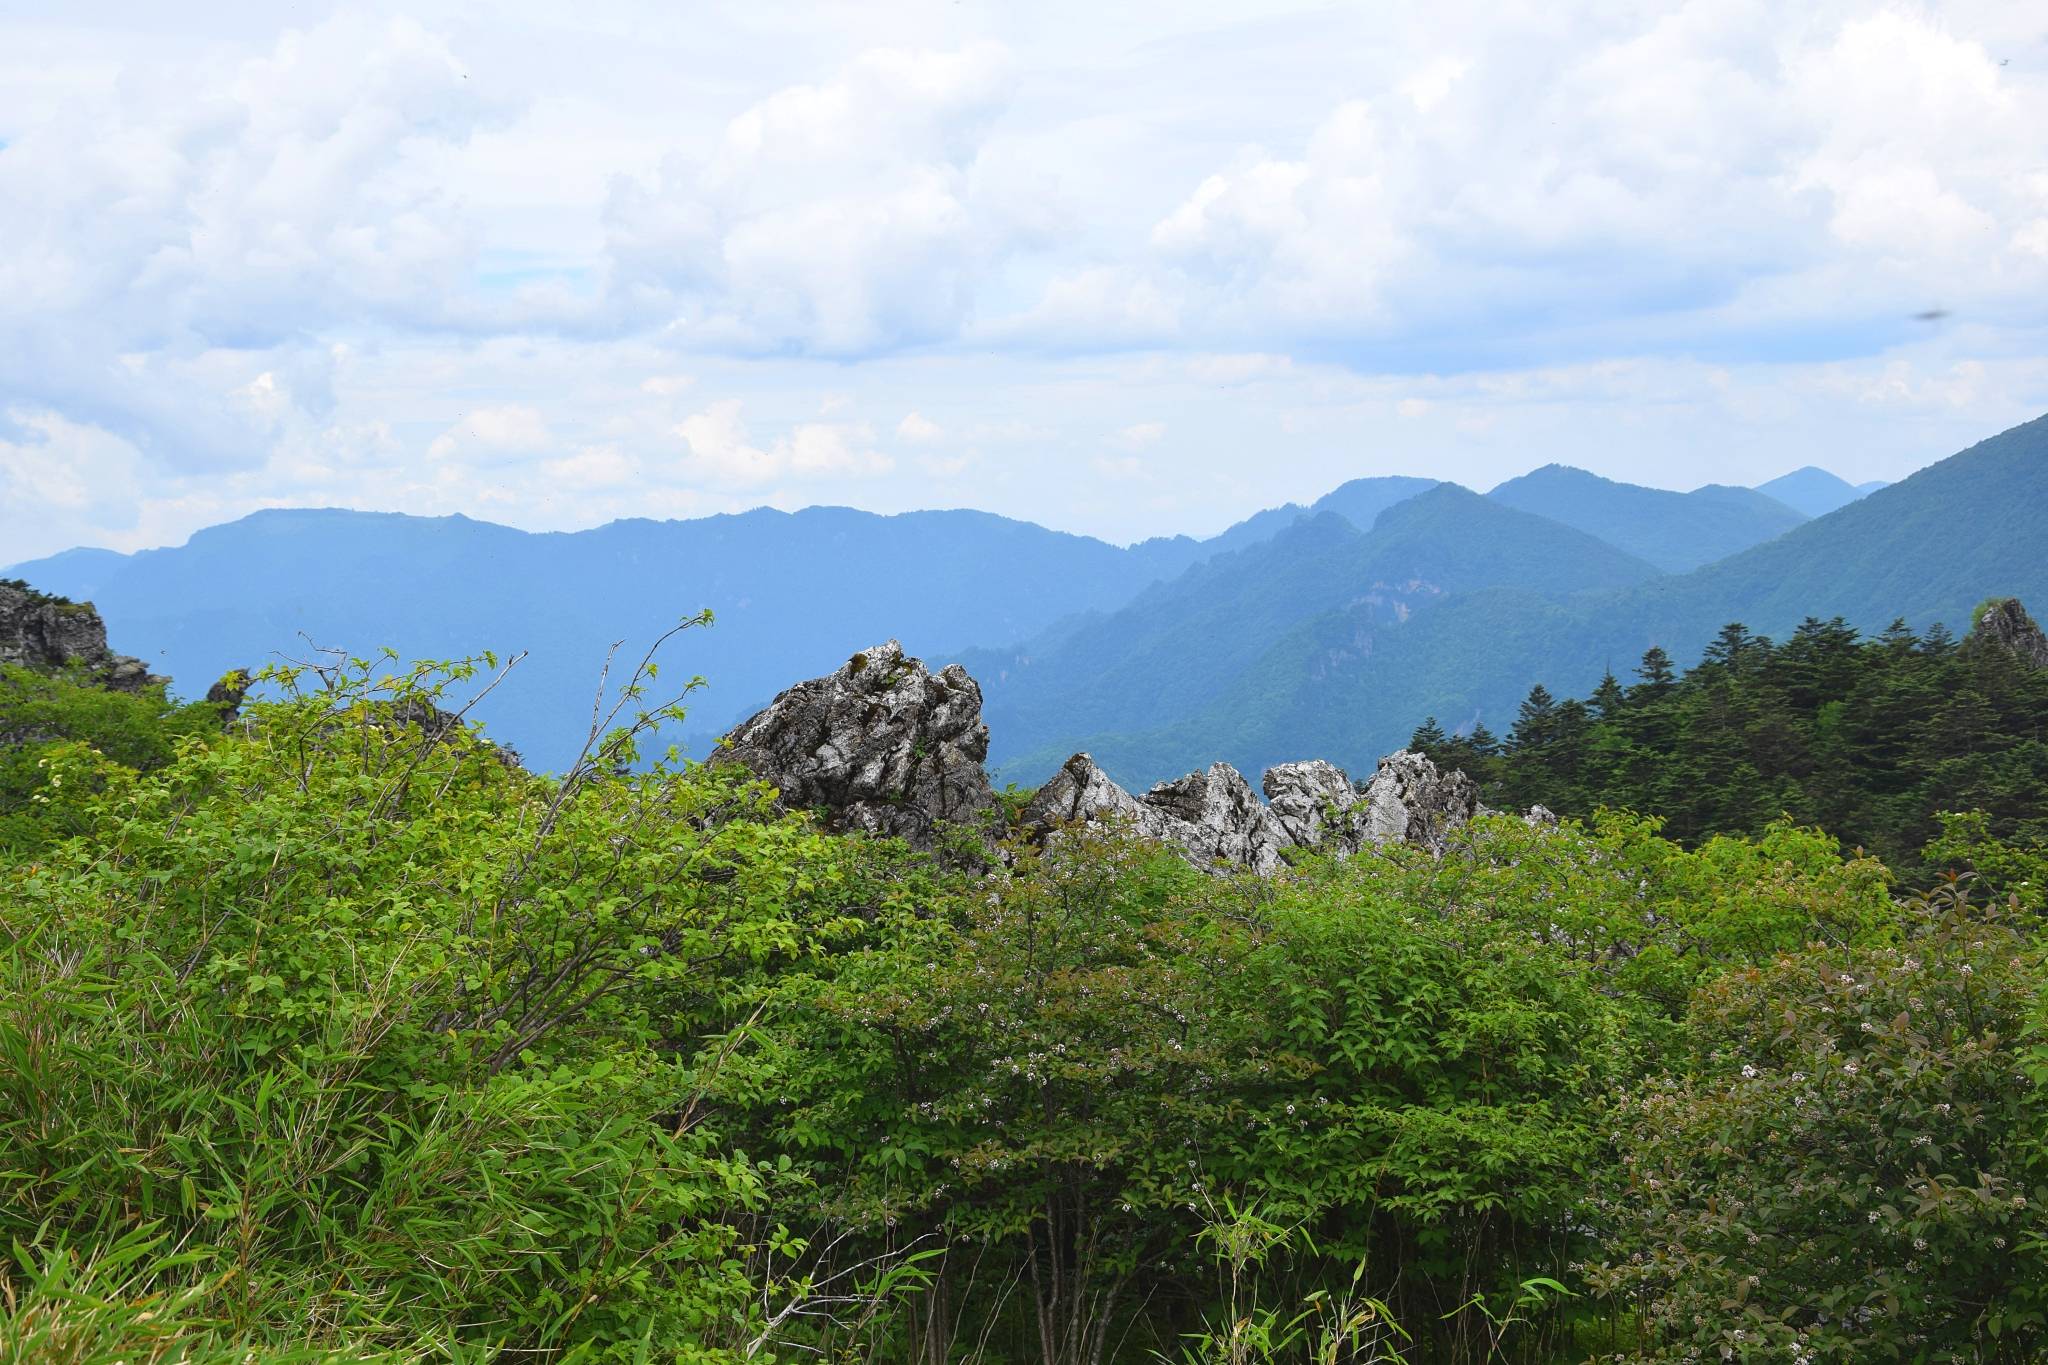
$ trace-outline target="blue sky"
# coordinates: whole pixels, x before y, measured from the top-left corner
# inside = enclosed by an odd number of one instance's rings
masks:
[[[543,530],[770,505],[977,506],[1117,540],[1218,529],[1250,511],[1369,473],[1429,473],[1481,488],[1553,459],[1661,487],[1757,482],[1805,463],[1888,480],[2048,408],[2048,16],[2038,4],[1460,3],[1385,5],[866,3],[369,5],[15,3],[0,24],[0,563],[75,545],[155,546],[261,506],[310,504],[472,515]]]

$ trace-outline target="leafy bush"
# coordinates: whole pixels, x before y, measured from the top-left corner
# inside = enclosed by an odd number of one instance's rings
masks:
[[[1971,905],[1959,886],[1911,904],[1912,934],[1897,946],[1806,950],[1704,983],[1688,1024],[1684,1071],[1648,1085],[1620,1109],[1622,1161],[1600,1207],[1613,1242],[1591,1280],[1639,1311],[1640,1359],[2036,1361],[2048,1343],[2048,1173],[2040,1138],[2048,1129],[2041,1054],[2022,1037],[2040,1007],[2040,955],[2019,926]]]
[[[27,1303],[136,1228],[154,1228],[177,1251],[146,1287],[238,1342],[442,1356],[465,1344],[552,1354],[580,1345],[707,1360],[762,1333],[760,1301],[789,1287],[761,1267],[774,1227],[759,1217],[793,1177],[727,1147],[703,1111],[694,1036],[724,1029],[741,980],[828,944],[855,900],[891,892],[863,869],[864,849],[770,814],[764,791],[702,768],[624,775],[632,730],[598,741],[561,781],[521,773],[459,727],[432,723],[443,688],[470,668],[374,681],[361,665],[273,679],[286,691],[232,741],[184,745],[154,774],[115,774],[75,810],[81,833],[5,870],[0,929],[0,1231],[36,1270]]]
[[[158,686],[136,693],[114,692],[79,678],[47,675],[14,666],[0,666],[0,851],[28,852],[85,827],[82,802],[117,770],[150,771],[170,763],[179,742],[202,740],[219,730],[219,707],[204,703],[173,705]]]

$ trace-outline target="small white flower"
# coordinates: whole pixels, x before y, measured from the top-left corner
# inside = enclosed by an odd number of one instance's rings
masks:
[[[1757,1069],[1754,1065],[1746,1064],[1741,1068],[1741,1075],[1746,1079],[1753,1079],[1757,1077],[1759,1073]]]

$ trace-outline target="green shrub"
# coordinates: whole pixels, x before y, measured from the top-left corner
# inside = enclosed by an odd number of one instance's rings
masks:
[[[226,1342],[439,1355],[483,1345],[548,1357],[579,1347],[707,1360],[762,1336],[763,1303],[792,1289],[762,1258],[776,1232],[767,1208],[794,1177],[730,1148],[702,1108],[697,1035],[725,1030],[746,978],[817,950],[849,923],[848,904],[888,890],[865,872],[862,848],[769,813],[766,793],[720,771],[627,772],[632,731],[599,742],[565,779],[528,776],[461,729],[417,722],[467,668],[374,681],[362,665],[279,678],[285,699],[258,705],[246,733],[184,746],[152,774],[115,769],[69,812],[78,834],[0,872],[0,1230],[32,1273],[26,1299],[9,1278],[14,1330],[28,1331],[56,1285],[137,1228],[153,1228],[179,1254],[148,1275],[144,1291],[206,1321]]]
[[[2048,1124],[2039,1054],[2022,1036],[2040,1008],[2041,957],[2019,926],[1977,907],[1956,887],[1911,904],[1912,934],[1897,946],[1801,951],[1705,982],[1693,1006],[1680,1073],[1645,1087],[1619,1111],[1621,1162],[1601,1208],[1612,1241],[1592,1280],[1639,1316],[1641,1360],[2034,1361],[2048,1345],[2048,1188],[2041,1141]]]

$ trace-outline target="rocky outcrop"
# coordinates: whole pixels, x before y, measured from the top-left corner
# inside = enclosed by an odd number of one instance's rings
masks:
[[[855,654],[833,674],[795,685],[726,736],[715,761],[740,763],[776,787],[788,809],[823,809],[834,828],[903,838],[917,847],[931,848],[944,825],[972,825],[996,804],[984,766],[989,742],[979,685],[956,663],[934,674],[893,640]]]
[[[917,847],[932,848],[944,826],[978,826],[997,803],[984,767],[989,741],[979,686],[956,664],[934,673],[892,641],[852,656],[835,674],[798,684],[724,738],[715,761],[741,764],[779,789],[785,808],[823,811],[831,828],[903,838]],[[1378,843],[1405,842],[1440,853],[1450,832],[1480,812],[1476,786],[1460,772],[1442,772],[1423,755],[1404,751],[1384,759],[1362,787],[1335,765],[1319,760],[1278,765],[1263,774],[1264,802],[1237,768],[1222,762],[1135,795],[1120,786],[1086,753],[1075,754],[1033,795],[1018,819],[1022,833],[1041,839],[1074,824],[1114,824],[1177,849],[1203,869],[1273,872],[1290,849],[1325,849],[1346,857]]]
[[[133,692],[166,680],[150,674],[143,661],[114,653],[108,648],[104,624],[94,606],[38,592],[19,580],[0,580],[0,664],[10,664],[41,672],[82,671],[88,678],[112,690]]]
[[[1173,830],[1168,815],[1144,803],[1114,782],[1086,752],[1071,756],[1058,772],[1037,790],[1021,814],[1020,822],[1027,830],[1042,832],[1071,823],[1120,823],[1143,836],[1169,842]]]
[[[2003,647],[2038,668],[2048,668],[2048,635],[2028,614],[2018,599],[2004,598],[1989,603],[1978,618],[1972,632],[1974,638]]]
[[[1382,759],[1358,806],[1351,811],[1359,839],[1364,843],[1403,842],[1440,853],[1449,834],[1481,812],[1477,784],[1459,770],[1443,771],[1424,755],[1404,750]]]
[[[1288,837],[1237,770],[1225,762],[1158,786],[1138,797],[1122,789],[1085,753],[1072,756],[1028,803],[1019,820],[1025,831],[1039,838],[1072,823],[1120,825],[1131,833],[1176,847],[1200,867],[1243,868],[1267,873],[1278,866]]]
[[[1349,857],[1372,845],[1399,841],[1440,853],[1450,833],[1480,812],[1476,786],[1460,772],[1442,772],[1423,755],[1404,751],[1383,759],[1373,778],[1361,790],[1340,768],[1321,760],[1279,765],[1266,771],[1262,784],[1271,804],[1261,803],[1239,771],[1223,762],[1134,796],[1117,785],[1087,754],[1075,754],[1028,804],[1020,820],[1026,830],[1041,835],[1069,822],[1119,822],[1138,835],[1159,840],[1183,851],[1199,866],[1269,872],[1280,866],[1287,848],[1322,849]]]
[[[1138,799],[1167,820],[1167,840],[1184,850],[1198,866],[1225,865],[1266,873],[1278,868],[1287,838],[1242,774],[1228,763],[1217,762],[1205,770],[1157,785]]]
[[[1328,843],[1346,853],[1355,852],[1361,843],[1352,814],[1360,798],[1357,789],[1342,768],[1321,759],[1278,765],[1265,771],[1262,782],[1271,815],[1290,844],[1308,849]]]
[[[219,707],[223,721],[235,719],[253,683],[252,677],[246,670],[238,668],[230,671],[211,686],[205,696],[205,702]]]

